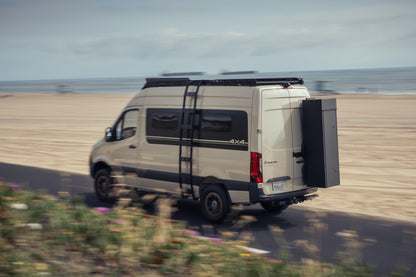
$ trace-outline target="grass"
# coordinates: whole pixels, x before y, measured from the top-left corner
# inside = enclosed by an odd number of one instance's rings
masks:
[[[84,205],[82,199],[62,193],[58,198],[38,192],[31,192],[15,185],[1,183],[0,188],[0,276],[79,276],[83,275],[106,276],[240,276],[374,276],[369,269],[351,260],[338,265],[328,264],[310,260],[303,264],[290,263],[287,258],[273,259],[246,251],[239,241],[203,238],[196,232],[187,229],[184,223],[171,221],[172,206],[169,199],[160,199],[157,204],[157,215],[151,218],[138,207],[129,207],[130,199],[120,199],[118,207],[112,209],[102,208],[93,209]]]

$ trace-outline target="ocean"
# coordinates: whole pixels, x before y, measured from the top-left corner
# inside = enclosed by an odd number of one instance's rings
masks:
[[[303,79],[310,92],[346,93],[350,94],[357,93],[400,94],[416,94],[416,67],[409,68],[358,69],[350,70],[303,71],[279,72],[271,73],[241,72],[245,74],[209,75],[190,76],[193,79],[238,78],[264,78],[299,77]],[[43,80],[21,81],[0,81],[0,93],[4,94],[23,93],[138,93],[146,81],[146,77],[126,77],[124,78],[105,78],[83,79]],[[148,76],[151,77],[162,77],[160,76]]]

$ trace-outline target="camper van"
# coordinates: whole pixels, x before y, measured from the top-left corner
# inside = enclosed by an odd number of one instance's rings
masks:
[[[194,80],[186,78],[149,78],[140,92],[129,102],[113,125],[105,130],[105,136],[93,146],[90,158],[90,173],[93,178],[97,197],[104,201],[114,200],[113,189],[118,183],[140,191],[160,192],[199,201],[202,214],[211,221],[222,221],[233,205],[249,205],[259,203],[265,210],[276,213],[291,205],[316,197],[318,187],[324,188],[339,185],[339,171],[336,108],[335,99],[311,99],[307,89],[300,78],[228,79]]]

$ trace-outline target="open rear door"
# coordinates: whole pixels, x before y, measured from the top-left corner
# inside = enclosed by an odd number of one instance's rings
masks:
[[[288,88],[290,99],[291,114],[292,132],[292,137],[293,153],[292,157],[293,167],[293,182],[294,190],[299,190],[305,187],[304,177],[305,167],[303,152],[302,115],[303,115],[302,101],[304,100],[309,96],[307,92],[304,88]]]
[[[304,112],[303,117],[304,147],[304,156],[306,165],[305,176],[307,185],[311,187],[321,187],[325,188],[341,184],[340,183],[339,166],[338,145],[336,106],[336,98],[331,99],[309,99],[303,102],[303,108]]]
[[[287,89],[281,89],[275,88],[273,89],[264,89],[261,93],[261,138],[261,146],[263,174],[263,189],[266,194],[274,194],[293,191],[293,182],[294,178],[293,169],[293,151],[292,132],[291,111],[289,93]]]

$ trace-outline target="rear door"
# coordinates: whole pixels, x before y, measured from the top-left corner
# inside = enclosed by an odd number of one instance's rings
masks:
[[[294,162],[293,153],[292,128],[292,119],[289,93],[287,89],[271,88],[273,89],[263,89],[261,92],[261,140],[262,142],[261,147],[263,171],[263,189],[266,194],[273,194],[287,192],[293,190],[294,172],[293,168]]]
[[[302,105],[302,101],[309,96],[305,88],[291,88],[287,91],[289,92],[291,112],[292,132],[293,156],[293,182],[294,190],[299,190],[305,187],[304,183],[303,176],[304,161],[302,153],[302,142],[303,137],[302,132],[302,111],[303,113]]]

